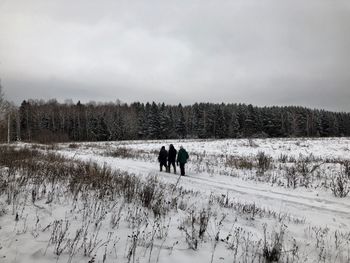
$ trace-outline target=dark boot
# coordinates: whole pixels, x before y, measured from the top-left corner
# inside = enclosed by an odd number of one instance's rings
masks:
[[[185,176],[185,164],[180,163],[180,168],[182,177],[183,176]]]

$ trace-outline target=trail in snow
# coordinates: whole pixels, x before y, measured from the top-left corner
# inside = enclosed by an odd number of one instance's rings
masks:
[[[211,175],[204,173],[199,174],[193,174],[181,178],[180,185],[185,188],[201,192],[208,195],[212,192],[216,194],[227,194],[238,201],[243,202],[255,203],[260,206],[278,212],[290,214],[298,218],[305,218],[307,223],[344,229],[348,229],[350,222],[350,205],[347,203],[348,199],[339,199],[332,197],[330,193],[317,196],[317,192],[304,189],[293,190],[271,186],[264,183],[257,183],[223,175]],[[74,157],[79,160],[96,162],[102,165],[105,163],[116,169],[133,173],[139,176],[158,175],[161,179],[170,183],[175,183],[179,176],[171,174],[157,171],[158,165],[156,162],[151,163],[143,161],[99,156],[89,153],[81,153],[62,150],[58,152],[70,158]]]

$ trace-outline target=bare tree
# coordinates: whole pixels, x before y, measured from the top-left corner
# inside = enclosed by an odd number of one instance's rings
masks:
[[[7,125],[7,142],[9,143],[11,140],[11,133],[15,131],[12,131],[11,129],[11,123],[16,117],[17,119],[17,110],[14,104],[9,102],[6,100],[5,99],[3,86],[1,84],[1,79],[0,81],[0,123],[3,122],[5,122],[5,128]]]
[[[4,98],[4,94],[2,85],[1,84],[1,79],[0,81],[0,124],[4,121],[5,121],[7,117],[6,115],[8,106]],[[6,140],[9,140],[9,131],[8,132],[7,130],[8,135],[8,139]],[[8,126],[8,130],[9,130],[9,125]],[[7,121],[10,122],[10,121],[11,120]]]
[[[4,113],[5,109],[5,102],[4,97],[3,88],[1,84],[1,79],[0,82],[0,116]]]
[[[6,117],[9,107],[9,103],[5,100],[3,88],[1,84],[1,78],[0,80],[0,123],[6,120],[7,119],[7,115]]]

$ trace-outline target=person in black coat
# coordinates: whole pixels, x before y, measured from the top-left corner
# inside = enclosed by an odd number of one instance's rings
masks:
[[[167,163],[168,153],[165,148],[165,146],[162,146],[160,151],[159,153],[158,160],[160,164],[160,171],[162,171],[162,167],[164,166],[166,170],[167,168]]]
[[[172,164],[174,170],[174,174],[176,174],[176,167],[175,163],[176,159],[177,151],[174,147],[173,144],[170,144],[168,154],[168,171],[170,174],[170,168]]]

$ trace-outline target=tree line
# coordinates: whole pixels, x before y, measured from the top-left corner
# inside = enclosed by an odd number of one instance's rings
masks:
[[[31,100],[23,101],[20,107],[12,111],[12,116],[9,123],[11,140],[33,141],[44,142],[85,141],[133,140],[138,139],[211,138],[286,137],[313,137],[350,136],[350,114],[343,112],[335,112],[291,106],[279,107],[259,107],[243,104],[231,104],[197,103],[190,105],[168,105],[157,103],[141,103],[137,102],[129,104],[119,102],[99,104],[93,102],[85,104],[79,102],[75,104],[71,103],[59,103],[55,100],[44,101]]]

